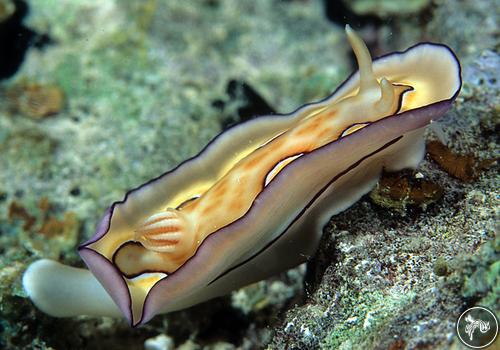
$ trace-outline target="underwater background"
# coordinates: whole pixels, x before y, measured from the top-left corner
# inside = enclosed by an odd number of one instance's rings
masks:
[[[455,323],[462,310],[480,304],[500,314],[500,254],[499,225],[500,179],[498,174],[500,105],[499,2],[494,0],[287,0],[209,0],[175,1],[147,0],[0,0],[0,349],[408,349],[464,349],[455,334]],[[124,319],[85,317],[62,319],[48,317],[34,307],[21,287],[22,272],[35,259],[48,258],[83,267],[75,247],[93,234],[99,218],[112,202],[123,198],[124,193],[194,155],[215,135],[230,125],[257,115],[290,112],[302,104],[326,97],[357,67],[343,31],[347,22],[363,37],[374,57],[425,41],[445,43],[455,51],[462,64],[463,88],[452,109],[440,122],[446,146],[436,141],[436,133],[429,132],[429,152],[418,170],[385,176],[375,189],[346,211],[334,217],[326,227],[318,253],[308,264],[190,309],[156,317],[148,324],[132,330]]]

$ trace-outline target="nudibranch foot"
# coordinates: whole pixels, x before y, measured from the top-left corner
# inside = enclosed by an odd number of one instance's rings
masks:
[[[22,281],[24,289],[30,298],[39,309],[52,316],[57,317],[68,317],[82,315],[105,316],[110,316],[117,317],[122,315],[120,310],[98,280],[89,270],[85,269],[70,267],[54,261],[46,259],[41,259],[31,264],[24,274]]]

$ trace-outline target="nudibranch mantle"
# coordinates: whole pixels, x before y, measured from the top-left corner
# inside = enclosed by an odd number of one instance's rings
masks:
[[[349,207],[376,184],[383,169],[391,171],[417,167],[424,154],[424,131],[426,126],[443,115],[451,106],[461,87],[461,71],[457,56],[444,45],[428,43],[418,44],[403,52],[397,52],[372,60],[364,42],[347,25],[346,32],[358,62],[359,71],[349,77],[333,94],[321,101],[303,106],[288,115],[263,116],[233,127],[219,135],[197,155],[170,171],[128,192],[122,201],[113,203],[102,219],[93,238],[80,246],[79,253],[92,273],[45,260],[33,263],[22,278],[25,289],[38,308],[54,316],[70,316],[79,314],[116,316],[121,312],[133,326],[147,322],[157,314],[178,310],[226,293],[300,264],[315,253],[324,226],[332,216]]]

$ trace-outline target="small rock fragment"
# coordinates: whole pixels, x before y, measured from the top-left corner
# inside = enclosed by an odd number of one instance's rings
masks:
[[[50,238],[55,237],[71,237],[75,231],[77,231],[79,226],[79,222],[76,216],[73,212],[66,212],[63,219],[61,220],[51,216],[46,219],[38,230],[37,229],[38,233]]]
[[[438,276],[445,276],[449,274],[449,270],[448,263],[443,258],[439,257],[440,258],[437,258],[434,264],[434,268],[433,269],[434,273]]]
[[[406,348],[406,344],[404,340],[402,338],[398,338],[389,345],[388,350],[403,350]]]
[[[55,85],[32,83],[28,83],[15,86],[9,89],[6,94],[7,98],[10,100],[14,110],[16,112],[32,118],[39,119],[54,115],[60,112],[64,105],[64,95],[61,89]]]
[[[376,186],[370,193],[370,199],[376,204],[386,208],[395,210],[403,213],[407,205],[419,206],[425,209],[430,204],[434,203],[442,197],[443,193],[443,189],[435,183],[411,176],[404,173],[396,173],[392,174],[386,173],[381,178]]]
[[[12,201],[9,206],[8,213],[8,217],[10,221],[17,219],[24,221],[23,228],[26,231],[30,230],[33,225],[36,221],[36,217],[30,214],[24,206],[20,204],[15,201]]]
[[[9,18],[10,18],[15,11],[16,8],[14,2],[11,0],[0,0],[0,24]]]
[[[450,175],[462,181],[471,181],[477,179],[482,171],[486,170],[494,164],[497,161],[493,159],[480,160],[471,154],[463,155],[459,155],[454,153],[445,145],[438,141],[432,141],[427,144],[427,151],[431,159],[437,163],[440,167]]]
[[[164,334],[161,334],[157,336],[152,338],[147,339],[144,344],[144,348],[147,350],[173,350],[174,348],[174,342],[172,338]]]

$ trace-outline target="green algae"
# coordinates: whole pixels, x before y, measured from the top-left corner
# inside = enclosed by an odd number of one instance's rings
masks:
[[[344,349],[373,348],[380,340],[378,336],[381,332],[393,319],[393,313],[407,306],[414,301],[415,297],[414,293],[389,295],[385,295],[378,291],[374,291],[369,293],[355,294],[350,296],[351,299],[345,307],[353,311],[349,316],[345,322],[335,325],[332,330],[321,343],[320,348],[325,349]]]
[[[446,276],[449,272],[449,266],[447,262],[444,258],[440,257],[438,257],[435,262],[434,264],[434,268],[433,269],[435,274],[439,276]]]
[[[462,293],[464,297],[478,299],[477,304],[488,307],[498,314],[500,311],[500,238],[496,237],[495,239],[484,244],[478,254],[475,255],[458,266],[461,270],[461,274],[464,278],[463,282]]]
[[[70,96],[79,95],[83,95],[86,91],[86,87],[83,81],[80,76],[81,67],[79,58],[77,54],[70,54],[66,55],[56,71],[53,74],[54,79],[64,92]]]

